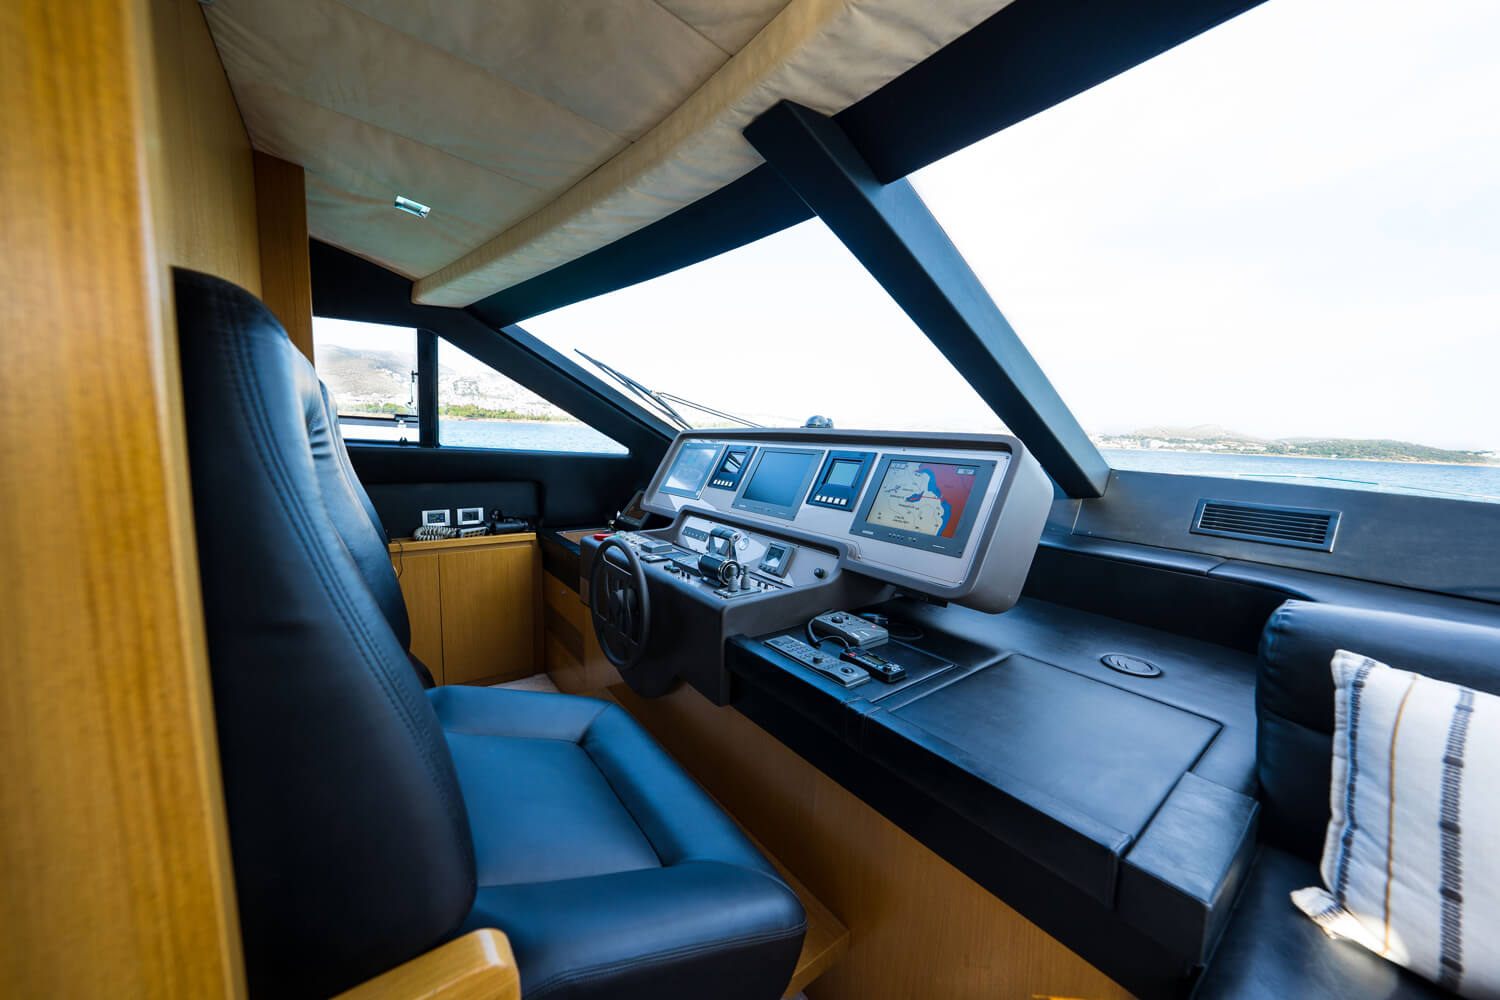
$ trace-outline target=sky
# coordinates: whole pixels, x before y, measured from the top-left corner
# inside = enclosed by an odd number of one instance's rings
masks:
[[[1490,0],[1273,0],[1135,69],[912,175],[912,181],[1084,427],[1094,433],[1213,424],[1258,436],[1394,438],[1447,448],[1500,449],[1500,58],[1500,4]],[[673,274],[525,321],[523,327],[568,354],[577,346],[650,385],[763,421],[796,422],[820,412],[844,427],[1000,430],[997,418],[819,220],[813,221]]]

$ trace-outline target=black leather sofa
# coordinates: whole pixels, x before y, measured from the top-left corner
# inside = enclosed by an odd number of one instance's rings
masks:
[[[1452,994],[1350,942],[1331,939],[1292,905],[1289,892],[1321,883],[1318,866],[1329,816],[1334,696],[1330,664],[1335,649],[1348,649],[1405,669],[1491,693],[1500,693],[1500,629],[1383,611],[1290,601],[1274,612],[1261,637],[1257,685],[1257,770],[1260,788],[1260,846],[1225,935],[1197,986],[1193,1000],[1268,1000],[1286,998],[1373,998],[1411,1000],[1448,997]]]
[[[572,696],[477,688],[424,689],[407,652],[407,617],[374,510],[349,466],[334,412],[315,374],[265,307],[246,291],[206,275],[178,270],[175,279],[191,475],[217,734],[247,975],[252,996],[326,997],[364,981],[472,928],[497,927],[510,937],[526,1000],[776,999],[790,979],[801,945],[806,920],[797,897],[734,824],[622,709],[606,702]]]

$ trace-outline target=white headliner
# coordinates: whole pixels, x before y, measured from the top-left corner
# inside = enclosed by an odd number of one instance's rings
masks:
[[[306,167],[310,234],[415,279],[416,302],[460,307],[556,267],[650,224],[744,175],[761,162],[740,131],[777,100],[790,99],[832,115],[867,95],[1004,6],[1008,0],[384,0],[220,0],[204,9],[254,147]],[[433,207],[425,222],[394,209],[397,193]]]

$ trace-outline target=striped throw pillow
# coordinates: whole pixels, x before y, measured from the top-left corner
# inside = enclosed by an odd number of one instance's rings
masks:
[[[1473,998],[1500,998],[1500,798],[1500,698],[1389,666],[1340,649],[1331,662],[1337,695],[1330,819],[1320,867],[1325,885],[1292,892],[1292,901],[1332,936],[1348,938],[1460,995]]]

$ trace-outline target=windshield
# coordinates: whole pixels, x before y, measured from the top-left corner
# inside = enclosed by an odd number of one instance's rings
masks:
[[[641,284],[525,320],[523,328],[595,373],[616,393],[640,400],[576,352],[580,351],[657,392],[668,393],[768,427],[801,426],[812,415],[827,416],[844,429],[1003,431],[1002,422],[821,221],[815,219],[735,250]],[[735,421],[674,402],[671,406],[695,427],[732,426]]]
[[[1500,499],[1500,419],[1494,382],[1500,367],[1500,129],[1500,5],[1490,0],[1446,0],[1420,5],[1372,0],[1272,0],[1193,41],[917,173],[911,179],[1113,467],[1209,475],[1240,475],[1483,499]]]

